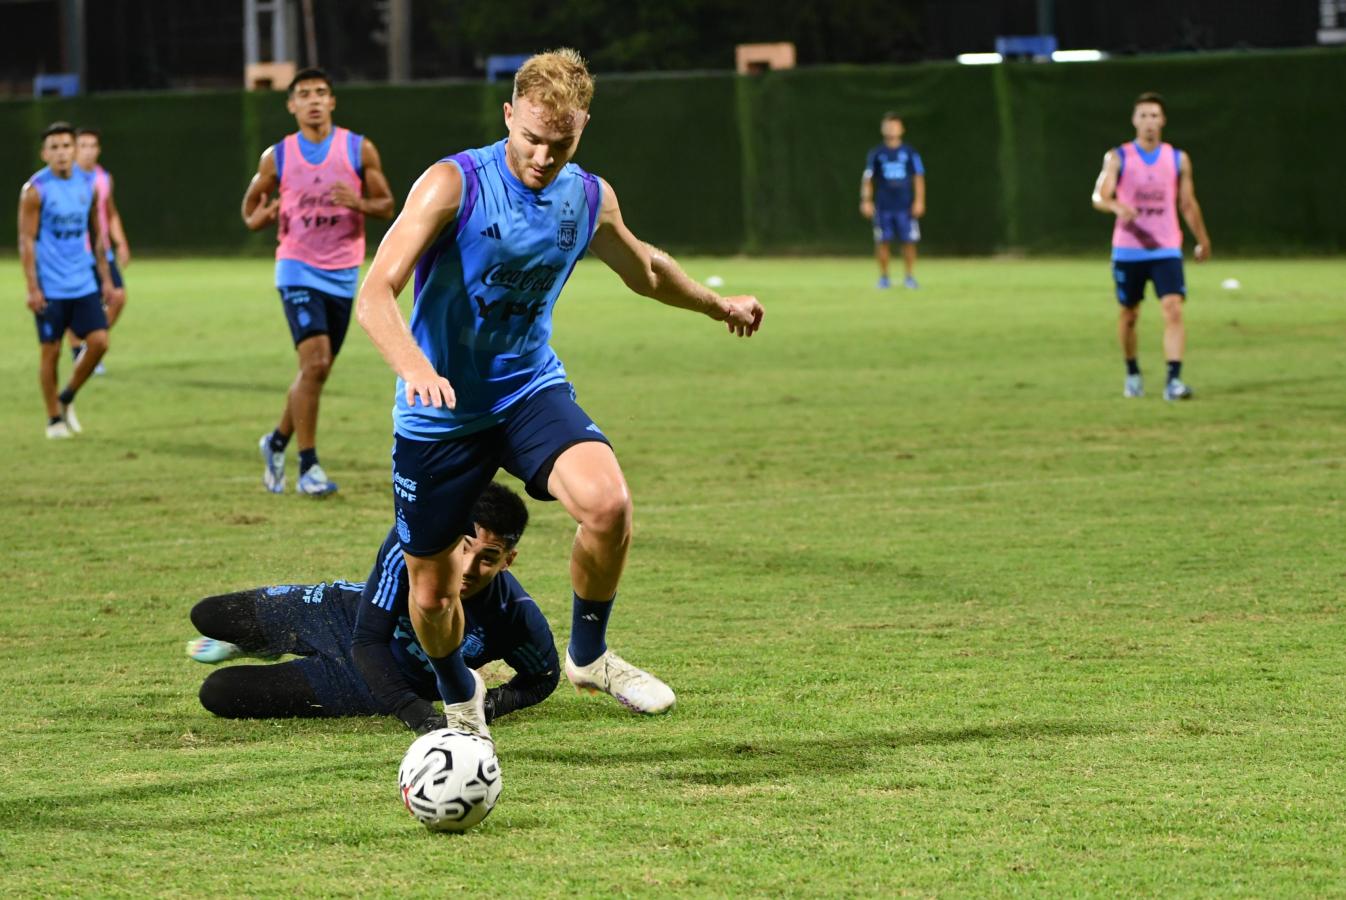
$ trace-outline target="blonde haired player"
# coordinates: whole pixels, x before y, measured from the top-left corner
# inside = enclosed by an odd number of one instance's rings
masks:
[[[636,293],[724,322],[730,334],[750,337],[762,323],[763,307],[751,296],[722,297],[689,278],[668,255],[637,239],[624,224],[616,196],[608,184],[571,162],[589,117],[594,84],[583,60],[574,50],[562,49],[533,56],[517,71],[512,98],[502,107],[508,137],[490,146],[457,153],[432,165],[414,185],[403,210],[382,241],[357,299],[357,317],[398,377],[394,411],[393,487],[396,523],[410,583],[410,619],[434,669],[450,726],[487,734],[481,681],[462,660],[463,622],[459,541],[471,530],[470,511],[478,494],[501,467],[520,479],[533,498],[560,501],[578,523],[569,567],[573,590],[572,629],[564,670],[575,687],[606,692],[635,712],[660,713],[674,705],[674,692],[658,678],[624,661],[606,647],[606,627],[631,540],[632,505],[626,481],[608,440],[578,404],[562,363],[550,346],[553,308],[575,264],[588,251],[600,258]],[[395,299],[413,275],[415,300],[408,328]]]

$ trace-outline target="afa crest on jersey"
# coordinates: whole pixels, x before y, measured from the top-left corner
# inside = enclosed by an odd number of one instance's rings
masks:
[[[577,238],[577,221],[573,219],[564,219],[559,224],[556,237],[556,245],[560,251],[569,252],[575,247]]]

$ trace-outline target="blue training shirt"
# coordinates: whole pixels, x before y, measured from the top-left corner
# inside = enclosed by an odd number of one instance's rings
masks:
[[[892,148],[882,144],[870,150],[866,164],[866,171],[870,173],[874,189],[874,201],[877,208],[884,211],[909,211],[914,199],[914,176],[925,174],[922,160],[918,152],[905,144]]]
[[[35,245],[36,269],[39,286],[47,299],[73,299],[85,297],[99,292],[93,272],[95,262],[90,243],[89,225],[90,213],[95,197],[94,178],[75,165],[69,177],[61,178],[46,166],[29,179],[41,198],[40,220]]]
[[[298,260],[277,259],[275,269],[275,284],[277,288],[292,287],[307,287],[340,297],[354,298],[357,289],[359,267],[330,270],[318,268]],[[300,150],[306,161],[314,165],[321,164],[329,151],[335,132],[333,128],[322,141],[315,143],[308,140],[300,131],[297,136]],[[352,162],[358,175],[363,179],[362,152],[363,135],[348,131],[348,157]],[[278,184],[283,173],[285,145],[283,140],[272,146]]]
[[[464,182],[458,215],[420,259],[416,269],[410,331],[434,368],[452,384],[458,402],[454,409],[406,405],[404,381],[398,379],[393,418],[396,433],[409,439],[432,440],[463,436],[498,424],[511,405],[567,378],[564,367],[550,345],[553,308],[576,263],[586,252],[601,210],[601,182],[575,164],[567,164],[551,184],[539,192],[527,188],[507,167],[504,142],[463,152],[440,161],[458,166]]]

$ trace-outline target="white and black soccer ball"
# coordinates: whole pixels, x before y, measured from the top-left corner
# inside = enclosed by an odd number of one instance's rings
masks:
[[[402,799],[410,814],[432,831],[465,831],[481,822],[493,808],[502,790],[500,766],[492,742],[472,733],[451,729],[440,729],[421,736],[409,747],[400,766],[398,779]]]

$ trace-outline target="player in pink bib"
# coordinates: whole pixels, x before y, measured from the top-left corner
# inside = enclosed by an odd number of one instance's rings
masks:
[[[101,136],[98,128],[82,127],[77,130],[76,149],[76,165],[94,178],[94,211],[99,223],[100,238],[98,247],[90,249],[103,255],[107,259],[112,287],[105,310],[109,330],[115,325],[126,305],[127,297],[121,270],[128,267],[131,253],[125,229],[114,198],[114,180],[110,174],[99,162],[101,151]],[[72,355],[76,360],[84,348],[84,342],[71,332],[69,338]],[[103,374],[104,369],[101,361],[95,369],[95,374]]]
[[[361,262],[365,255],[364,216],[390,219],[396,206],[373,141],[332,124],[335,97],[330,79],[320,68],[299,71],[289,88],[287,107],[300,129],[264,151],[242,202],[242,217],[252,231],[277,223],[276,282],[298,355],[299,371],[288,391],[284,409],[276,429],[260,438],[259,449],[264,462],[263,483],[271,493],[284,492],[285,450],[292,435],[297,434],[300,466],[298,492],[321,497],[337,489],[317,461],[316,432],[320,394],[347,332]]]
[[[1091,197],[1094,208],[1115,215],[1112,258],[1116,295],[1120,305],[1119,337],[1127,369],[1123,395],[1129,398],[1144,395],[1137,355],[1137,323],[1147,281],[1152,282],[1166,319],[1163,340],[1168,369],[1164,396],[1166,400],[1189,400],[1193,391],[1180,379],[1186,338],[1182,311],[1186,293],[1182,261],[1182,232],[1178,220],[1179,212],[1195,236],[1194,259],[1199,263],[1210,257],[1210,240],[1195,193],[1190,156],[1162,140],[1162,129],[1166,122],[1164,102],[1158,93],[1144,93],[1134,102],[1132,122],[1136,130],[1135,140],[1108,151]]]

